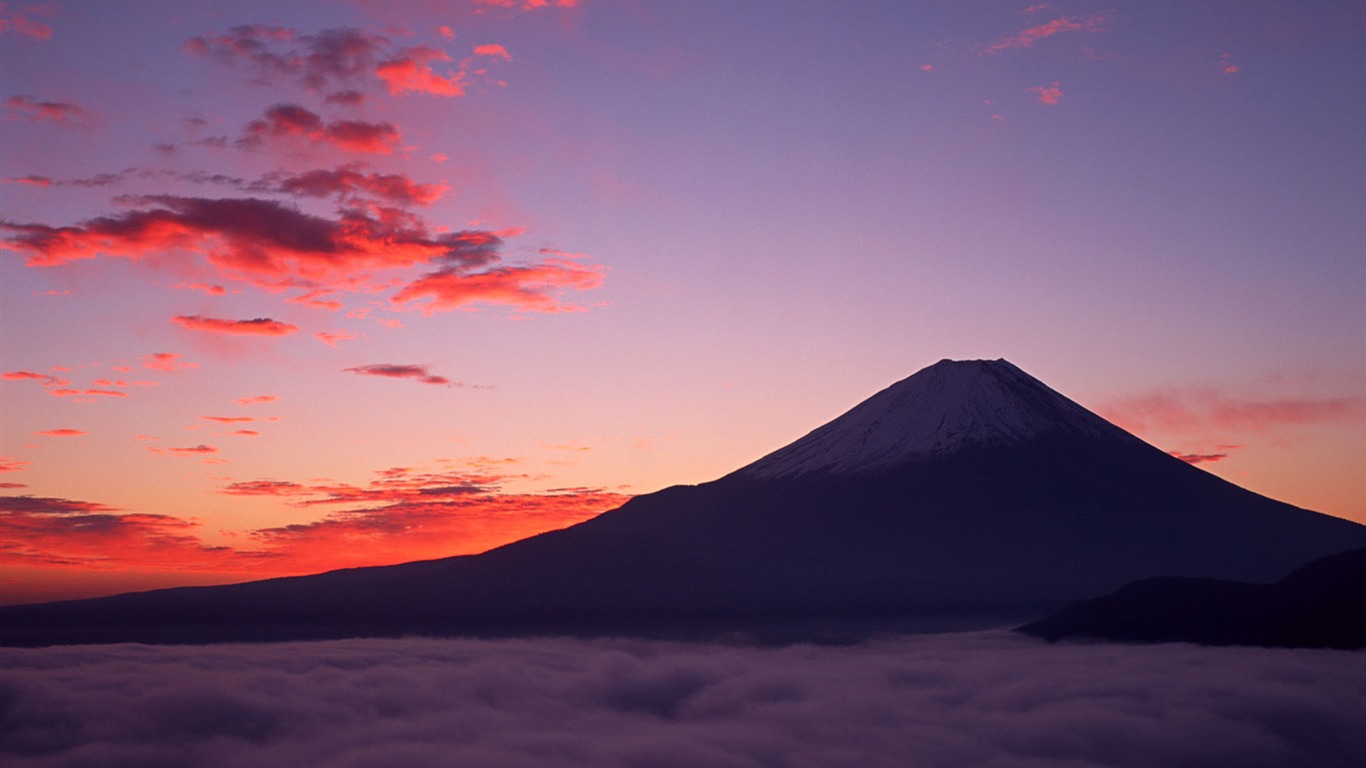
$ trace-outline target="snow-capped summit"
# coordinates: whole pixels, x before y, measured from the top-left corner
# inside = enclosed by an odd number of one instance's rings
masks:
[[[882,472],[925,457],[945,454],[971,445],[1015,445],[1044,434],[1064,433],[1094,439],[1138,439],[1051,389],[1004,359],[959,361],[943,360],[883,390],[836,419],[738,471],[736,475],[769,479],[809,474],[860,475]]]

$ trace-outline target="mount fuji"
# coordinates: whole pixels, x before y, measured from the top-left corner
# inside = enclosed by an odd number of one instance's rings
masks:
[[[1366,545],[1366,526],[1298,508],[1255,494],[1178,460],[1097,416],[1005,361],[944,361],[892,385],[805,437],[715,481],[647,494],[581,524],[526,539],[477,555],[214,587],[178,588],[89,600],[0,608],[0,644],[25,645],[82,642],[201,642],[395,635],[620,634],[692,636],[734,633],[773,639],[844,639],[872,631],[997,626],[1029,619],[1149,576],[1176,576],[1267,582],[1314,558]]]

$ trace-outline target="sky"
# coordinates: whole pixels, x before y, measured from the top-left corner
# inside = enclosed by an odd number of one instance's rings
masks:
[[[86,2],[0,3],[0,604],[212,583],[472,553],[613,509],[632,495],[717,478],[805,434],[882,388],[941,359],[1002,358],[1173,455],[1262,494],[1366,524],[1366,60],[1366,6],[1359,2],[615,2],[611,0],[353,0],[349,2]]]

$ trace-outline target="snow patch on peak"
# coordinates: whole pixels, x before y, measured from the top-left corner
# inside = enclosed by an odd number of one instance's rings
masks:
[[[737,475],[767,479],[812,474],[858,475],[881,472],[924,457],[944,454],[972,445],[1017,445],[1041,434],[1062,432],[1093,439],[1137,439],[1051,389],[1004,359],[959,361],[945,359],[889,387],[797,441],[737,471]]]

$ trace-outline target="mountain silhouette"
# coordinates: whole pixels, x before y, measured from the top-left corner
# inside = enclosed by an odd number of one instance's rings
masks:
[[[880,630],[979,627],[1021,622],[1145,577],[1164,575],[1266,582],[1313,558],[1366,545],[1366,526],[1294,507],[1247,491],[1168,455],[1100,418],[1005,361],[942,361],[890,386],[809,435],[716,481],[646,494],[588,521],[470,556],[213,587],[179,588],[96,599],[0,608],[0,644],[87,642],[199,642],[412,634],[461,635],[622,633],[679,636],[737,633],[773,639],[842,639]]]
[[[1212,645],[1252,645],[1278,647],[1366,648],[1366,547],[1314,560],[1271,585],[1212,579],[1161,577],[1136,581],[1109,595],[1078,603],[1018,629],[1023,633],[1049,640],[1082,639],[1133,642],[1189,642]]]

